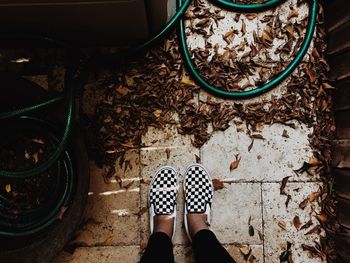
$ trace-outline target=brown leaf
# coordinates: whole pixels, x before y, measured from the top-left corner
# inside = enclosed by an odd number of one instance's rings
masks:
[[[298,231],[301,225],[300,219],[299,216],[295,216],[293,220],[293,224]]]
[[[11,184],[6,184],[5,187],[5,191],[8,193],[12,192],[11,191]]]
[[[32,140],[32,141],[38,144],[44,145],[45,144],[43,140],[35,138],[33,139]]]
[[[304,244],[302,244],[302,248],[304,251],[308,251],[312,257],[315,256],[317,256],[322,257],[322,253],[318,250],[315,247]]]
[[[290,138],[288,134],[288,131],[287,130],[283,130],[282,137],[289,138]]]
[[[301,226],[300,230],[307,229],[308,228],[313,224],[311,218],[307,223],[302,226]]]
[[[62,220],[66,211],[67,211],[68,207],[61,207],[59,213],[57,217],[57,219]]]
[[[273,38],[271,34],[268,29],[266,29],[263,31],[262,38],[263,39],[261,39],[265,46],[271,46],[273,41]]]
[[[302,173],[306,171],[308,171],[308,170],[311,166],[309,163],[304,161],[304,162],[301,168],[300,168],[296,170],[293,171],[297,173]]]
[[[251,249],[249,245],[243,245],[245,246],[240,246],[239,249],[242,254],[245,255],[245,256],[250,254],[251,253]]]
[[[291,198],[291,194],[290,196],[288,193],[287,198],[285,202],[285,204],[286,208],[287,208],[292,197]]]
[[[218,179],[213,179],[212,181],[213,183],[214,191],[216,191],[224,188],[224,185],[222,181]]]
[[[250,56],[253,57],[255,57],[258,53],[258,51],[255,45],[253,43],[250,45],[251,51]]]
[[[196,85],[193,81],[186,77],[182,77],[184,78],[181,80],[181,83],[187,86],[193,87],[197,86]]]
[[[309,199],[307,198],[299,204],[299,208],[304,209],[305,209],[305,208],[309,202]]]
[[[288,20],[294,17],[298,17],[299,14],[298,11],[295,10],[291,12],[288,16]]]
[[[128,189],[133,185],[134,181],[131,181],[131,182],[124,186],[123,187],[123,188]]]
[[[311,165],[309,166],[317,166],[319,164],[319,160],[315,157],[313,156],[309,158],[309,162],[307,162]]]
[[[249,225],[249,230],[248,231],[250,236],[254,236],[255,232],[254,227],[251,225]]]
[[[166,147],[165,152],[168,160],[170,158],[171,150],[172,149],[167,148]]]
[[[278,225],[281,229],[286,230],[286,223],[282,221],[280,221],[279,220]]]
[[[241,157],[238,158],[238,154],[236,157],[236,161],[235,159],[230,165],[230,171],[232,171],[238,167],[241,160]]]
[[[242,25],[241,32],[244,34],[242,35],[246,34],[247,30],[246,29],[246,25],[243,19],[242,21]]]
[[[119,94],[123,95],[127,95],[128,94],[130,90],[127,88],[120,85],[117,87],[116,86],[116,90]]]
[[[318,225],[314,227],[306,233],[304,234],[306,235],[315,234],[313,233],[320,234],[321,233],[321,229],[319,225]]]
[[[248,147],[248,152],[250,152],[252,148],[254,143],[254,139],[253,138],[249,146]]]
[[[316,217],[319,221],[323,222],[327,222],[328,220],[327,216],[324,214],[318,214],[320,215],[316,215]]]
[[[285,191],[284,191],[289,178],[292,176],[286,176],[288,177],[284,177],[282,180],[281,186],[280,189],[280,194],[283,195],[281,194],[286,194]]]
[[[201,162],[201,158],[196,154],[195,155],[196,163],[200,163]]]
[[[247,20],[252,20],[256,18],[257,16],[257,14],[251,13],[253,14],[248,14],[244,15],[249,19]]]
[[[139,217],[148,211],[148,207],[142,207],[138,213],[134,213],[134,215],[139,216]]]
[[[315,200],[320,196],[320,192],[315,192],[311,193],[308,197],[309,202],[313,202]]]
[[[153,112],[154,116],[156,116],[158,119],[161,115],[162,111],[161,109],[157,109]]]
[[[265,140],[265,138],[260,134],[254,134],[250,135],[251,138]]]

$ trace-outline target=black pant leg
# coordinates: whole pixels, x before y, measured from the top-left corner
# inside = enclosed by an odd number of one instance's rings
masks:
[[[215,235],[212,231],[208,230],[201,230],[193,237],[192,244],[196,261],[196,263],[235,263],[235,261],[217,239]]]
[[[156,232],[151,235],[149,239],[147,247],[141,259],[140,263],[174,263],[173,246],[171,239],[164,233],[160,232]]]

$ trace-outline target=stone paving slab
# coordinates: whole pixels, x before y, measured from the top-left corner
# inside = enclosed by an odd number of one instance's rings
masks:
[[[202,162],[209,170],[214,178],[232,182],[278,182],[287,176],[291,176],[290,181],[317,181],[318,177],[312,177],[306,174],[298,175],[293,170],[300,168],[305,160],[307,162],[312,155],[312,151],[309,145],[308,139],[305,133],[309,133],[310,130],[303,125],[297,124],[298,128],[294,129],[284,125],[279,124],[275,124],[271,126],[263,126],[261,132],[256,132],[265,139],[254,139],[253,145],[250,150],[248,149],[252,142],[252,140],[246,132],[245,124],[237,125],[231,122],[231,127],[223,132],[215,132],[212,137],[201,149],[201,158]],[[230,165],[235,159],[236,154],[241,160],[237,169],[230,171]],[[288,133],[289,139],[282,136],[284,130]]]
[[[75,241],[89,246],[100,245],[139,245],[140,239],[140,225],[139,218],[136,214],[139,212],[140,206],[139,151],[130,151],[126,154],[125,159],[129,163],[126,168],[124,163],[122,167],[116,165],[117,175],[123,173],[120,178],[120,184],[116,178],[105,179],[103,173],[103,169],[99,169],[95,166],[91,164],[91,176],[90,189],[86,211],[84,218],[85,222],[79,232]]]
[[[319,241],[319,234],[314,234],[306,235],[306,233],[318,224],[318,220],[314,217],[319,213],[320,208],[316,201],[309,203],[303,211],[298,205],[311,194],[315,192],[319,191],[320,183],[303,183],[288,183],[285,189],[286,194],[291,194],[292,198],[287,209],[285,205],[286,196],[280,194],[280,184],[276,183],[267,183],[262,185],[263,193],[263,200],[264,204],[263,208],[264,228],[265,262],[279,262],[279,255],[286,249],[287,241],[292,243],[292,253],[294,262],[302,263],[325,262],[318,258],[309,258],[307,252],[302,250],[301,245],[304,244],[314,246],[316,241]],[[301,225],[302,226],[312,219],[312,226],[298,231],[292,222],[295,216],[299,217]]]
[[[231,184],[224,184],[224,188],[218,191],[215,191],[212,207],[212,223],[211,228],[217,236],[218,240],[223,243],[228,244],[236,243],[241,244],[250,244],[259,245],[263,243],[259,236],[258,232],[262,233],[262,219],[261,186],[260,184],[242,183],[233,183]],[[255,230],[254,236],[250,236],[249,231],[249,223]]]

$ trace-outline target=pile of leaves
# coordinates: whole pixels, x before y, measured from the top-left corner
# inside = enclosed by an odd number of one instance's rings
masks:
[[[335,262],[335,252],[332,236],[336,230],[332,180],[329,167],[330,159],[330,141],[333,137],[335,128],[331,110],[332,104],[332,88],[327,78],[328,65],[323,56],[326,45],[323,27],[322,7],[318,19],[318,26],[312,50],[308,57],[288,79],[281,96],[270,96],[255,103],[223,103],[209,97],[204,101],[198,100],[200,88],[193,82],[187,74],[181,59],[176,34],[169,36],[165,41],[142,56],[122,62],[117,69],[110,69],[97,79],[92,79],[85,93],[84,102],[84,124],[88,141],[90,156],[101,166],[108,166],[109,170],[106,176],[113,176],[115,172],[115,161],[128,150],[142,147],[141,136],[146,133],[149,126],[161,128],[168,124],[176,124],[180,133],[193,135],[193,146],[200,147],[209,139],[213,131],[228,129],[230,121],[238,118],[245,123],[252,139],[259,139],[260,126],[281,123],[296,129],[295,122],[303,123],[314,130],[308,137],[315,157],[312,163],[306,162],[299,172],[307,172],[311,169],[320,174],[324,183],[322,189],[312,201],[318,202],[322,209],[322,214],[318,216],[320,224],[309,230],[317,232],[321,228],[326,230],[328,236],[315,246],[303,245],[303,249],[307,250],[310,256],[325,257],[331,262]],[[227,90],[244,90],[265,83],[278,72],[282,70],[298,49],[304,35],[307,19],[300,21],[289,19],[290,24],[284,24],[278,19],[278,15],[266,15],[263,19],[266,26],[260,35],[255,31],[254,43],[248,44],[249,51],[242,56],[237,56],[236,50],[246,51],[244,36],[246,30],[242,23],[242,28],[228,32],[222,37],[228,44],[236,34],[243,35],[242,42],[239,46],[227,47],[223,54],[219,54],[218,47],[212,46],[207,40],[205,49],[191,49],[194,61],[204,78],[212,84]],[[223,17],[219,12],[208,8],[204,2],[196,0],[186,16],[190,23],[190,33],[201,34],[207,38],[213,33],[213,25]],[[275,37],[286,41],[274,52],[281,58],[280,62],[271,61],[269,56]],[[289,245],[282,258],[286,261],[292,262]],[[298,16],[296,9],[291,7],[289,18]],[[254,73],[259,76],[255,83],[250,82]],[[248,18],[255,19],[254,15],[247,14]],[[291,197],[286,196],[286,206]],[[262,57],[266,58],[264,62],[258,60]],[[287,179],[281,184],[285,187]],[[306,1],[297,1],[300,5]],[[237,21],[242,18],[237,14]],[[209,132],[208,126],[214,127]],[[303,227],[310,228],[311,224]]]

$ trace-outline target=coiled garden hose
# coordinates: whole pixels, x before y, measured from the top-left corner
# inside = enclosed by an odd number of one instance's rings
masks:
[[[25,236],[35,234],[49,227],[56,219],[61,208],[67,206],[74,189],[75,176],[74,165],[68,149],[69,140],[71,133],[74,108],[74,89],[84,82],[75,80],[76,71],[74,67],[70,67],[66,72],[65,83],[65,94],[56,97],[42,103],[14,111],[0,113],[0,121],[11,125],[0,131],[0,144],[7,136],[12,136],[21,130],[33,134],[43,136],[55,150],[46,162],[27,171],[10,171],[0,170],[0,177],[16,180],[23,180],[27,178],[32,178],[55,168],[57,175],[52,186],[52,191],[47,201],[40,207],[33,209],[29,209],[23,204],[18,204],[21,208],[21,215],[11,216],[6,209],[11,202],[5,195],[0,195],[0,236],[10,237]],[[316,24],[317,10],[317,0],[309,0],[310,4],[309,20],[304,40],[298,52],[292,62],[281,72],[270,81],[262,86],[251,90],[239,92],[227,91],[218,88],[211,85],[203,79],[192,62],[187,46],[185,30],[183,22],[183,15],[190,4],[191,0],[177,0],[177,12],[167,24],[162,31],[149,40],[136,47],[90,61],[92,63],[101,61],[108,64],[147,49],[162,39],[176,26],[178,26],[178,34],[182,56],[186,66],[195,81],[202,87],[215,95],[231,99],[243,99],[260,95],[274,88],[289,76],[297,67],[305,55],[311,43]],[[65,99],[67,105],[65,127],[62,134],[47,121],[34,117],[30,114]],[[285,0],[268,0],[264,3],[250,4],[240,4],[225,0],[210,0],[213,4],[232,11],[249,13],[258,12],[269,9],[281,4]],[[44,41],[53,42],[50,38]]]
[[[274,88],[286,79],[298,66],[306,54],[312,40],[316,24],[317,10],[317,0],[311,0],[310,3],[309,19],[304,40],[298,52],[293,60],[286,68],[267,83],[262,86],[254,88],[255,89],[240,92],[234,91],[227,91],[213,86],[203,79],[193,64],[188,50],[184,25],[182,19],[180,19],[178,34],[180,41],[180,48],[182,55],[184,61],[190,74],[201,87],[218,96],[231,99],[243,99],[258,96]],[[244,6],[222,0],[210,0],[215,3],[220,2],[220,5],[226,5],[232,10],[236,10],[250,12],[264,10],[267,4],[274,5],[282,1],[272,0],[264,3]],[[179,7],[182,5],[182,0],[178,0]]]
[[[74,63],[70,63],[66,70],[64,83],[65,87],[64,93],[39,104],[8,112],[0,113],[0,121],[2,125],[0,132],[0,147],[21,137],[33,138],[40,137],[44,138],[45,144],[53,151],[48,160],[37,166],[29,170],[19,171],[12,171],[0,170],[0,178],[5,179],[14,184],[29,178],[34,179],[39,177],[51,171],[54,175],[48,184],[48,193],[38,206],[32,208],[25,202],[14,204],[7,193],[0,194],[0,236],[7,237],[17,237],[35,234],[47,228],[57,219],[64,208],[68,206],[74,191],[74,186],[76,182],[76,172],[70,151],[69,146],[72,130],[74,107],[74,93],[81,83],[77,76],[79,67]],[[60,101],[64,101],[66,106],[65,126],[62,133],[54,124],[47,120],[35,117],[35,112],[39,111]],[[10,212],[15,205],[17,213]]]

